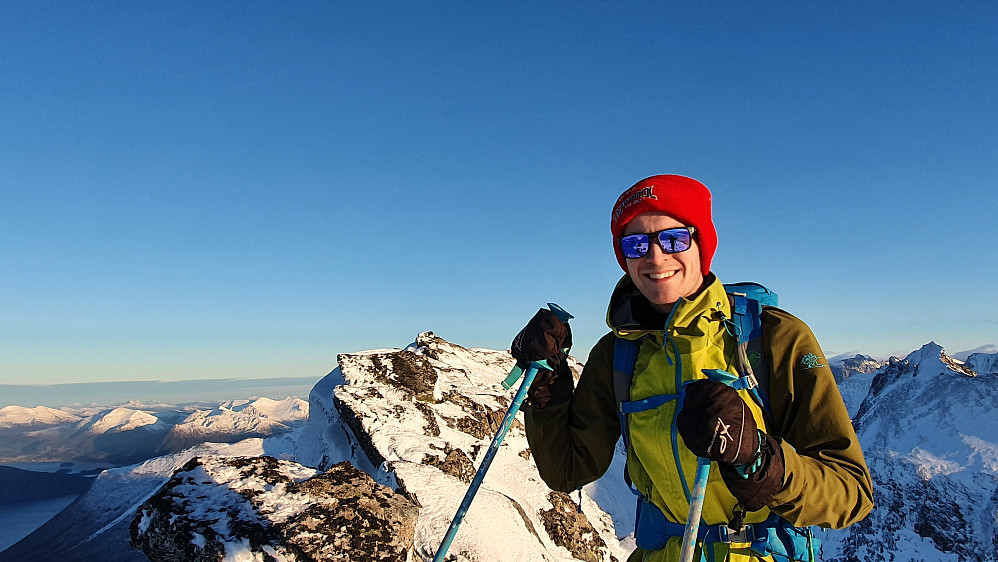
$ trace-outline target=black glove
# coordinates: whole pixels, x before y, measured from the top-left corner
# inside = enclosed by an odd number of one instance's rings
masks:
[[[759,430],[749,408],[735,390],[719,382],[700,380],[686,386],[683,407],[677,417],[677,429],[689,449],[696,455],[720,463],[721,473],[730,491],[748,511],[758,510],[769,502],[774,494],[782,488],[785,471],[781,447],[776,440]]]
[[[528,362],[559,357],[562,349],[571,347],[572,343],[571,331],[569,325],[561,320],[549,309],[541,308],[531,319],[528,323],[517,335],[514,339],[511,346],[511,353],[518,362]]]
[[[528,406],[536,408],[546,408],[571,400],[574,388],[574,381],[564,353],[562,349],[570,347],[572,343],[571,331],[569,326],[548,309],[540,309],[514,339],[511,346],[511,353],[521,366],[533,361],[546,360],[553,370],[540,369],[527,394]]]
[[[677,418],[677,428],[688,448],[697,456],[720,462],[743,464],[751,461],[759,446],[758,430],[749,408],[734,389],[721,383],[708,380],[699,380],[686,386],[683,407]]]

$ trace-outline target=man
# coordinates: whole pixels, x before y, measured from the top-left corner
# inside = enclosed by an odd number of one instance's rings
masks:
[[[640,494],[636,538],[639,547],[628,560],[678,561],[697,456],[715,461],[702,511],[701,550],[707,560],[771,560],[771,554],[787,554],[790,559],[806,560],[815,555],[809,525],[840,529],[865,517],[873,507],[872,482],[849,416],[816,339],[804,322],[775,307],[762,307],[762,352],[757,362],[768,375],[762,389],[763,401],[748,388],[735,389],[707,378],[716,373],[739,375],[738,343],[729,296],[709,267],[717,244],[709,190],[696,180],[674,174],[648,177],[622,193],[611,212],[611,229],[616,257],[625,273],[611,295],[606,321],[611,331],[594,346],[576,387],[561,351],[571,337],[568,326],[541,309],[513,342],[512,352],[519,361],[548,359],[554,370],[542,372],[531,387],[525,412],[527,436],[541,476],[553,490],[572,491],[602,476],[610,464],[621,429],[614,370],[630,369],[629,400],[642,405],[625,415],[629,484]],[[637,353],[625,368],[618,358],[626,343]],[[748,223],[743,231],[762,226]]]

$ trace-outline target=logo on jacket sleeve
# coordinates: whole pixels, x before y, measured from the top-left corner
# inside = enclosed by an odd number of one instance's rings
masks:
[[[821,363],[823,358],[820,358],[816,355],[812,353],[808,353],[801,358],[801,364],[804,369],[811,369],[815,368],[826,367],[826,365]]]

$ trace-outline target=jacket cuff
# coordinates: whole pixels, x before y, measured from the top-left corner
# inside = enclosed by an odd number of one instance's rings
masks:
[[[756,511],[770,504],[775,494],[780,491],[783,486],[785,469],[783,452],[779,442],[771,436],[762,433],[760,463],[759,468],[753,473],[746,476],[737,471],[730,463],[720,463],[721,474],[729,490],[747,511]]]

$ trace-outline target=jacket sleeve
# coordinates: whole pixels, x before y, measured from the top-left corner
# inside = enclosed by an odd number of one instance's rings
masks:
[[[614,337],[612,333],[601,339],[594,347],[584,367],[572,398],[569,402],[553,406],[547,409],[524,408],[525,427],[529,446],[541,477],[551,489],[570,492],[601,477],[610,465],[620,430],[612,384],[612,361]]]
[[[785,464],[784,486],[771,500],[770,509],[797,526],[817,525],[828,528],[843,528],[864,518],[873,509],[873,485],[860,445],[832,372],[811,330],[799,319],[780,309],[766,308],[762,316],[764,341],[771,372],[769,393],[776,437],[780,438]]]

